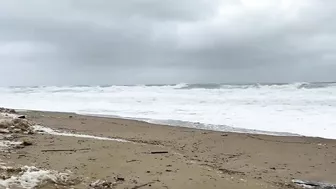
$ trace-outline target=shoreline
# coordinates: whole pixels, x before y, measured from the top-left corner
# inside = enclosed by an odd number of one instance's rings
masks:
[[[79,115],[83,116],[87,116],[105,118],[118,119],[122,120],[135,121],[144,122],[142,123],[157,125],[174,127],[187,128],[203,131],[210,131],[228,133],[252,134],[260,135],[279,136],[290,136],[303,137],[322,138],[324,137],[305,136],[299,134],[283,132],[279,132],[265,131],[252,129],[238,128],[230,126],[220,125],[212,125],[215,126],[221,126],[226,128],[228,130],[219,130],[206,128],[202,128],[203,125],[211,125],[213,124],[208,124],[202,123],[192,122],[176,120],[159,120],[143,118],[139,118],[125,117],[112,115],[94,114],[84,114],[73,112],[53,112],[56,113],[67,113]],[[201,126],[199,127],[194,127],[196,126]],[[330,138],[324,138],[324,139],[328,139]],[[336,140],[336,139],[331,139],[332,140]],[[50,111],[51,113],[54,111]],[[175,124],[173,123],[171,122],[175,122]],[[47,112],[49,111],[44,111]]]
[[[76,114],[76,115],[96,117],[105,118],[118,119],[122,120],[137,121],[155,125],[167,126],[176,127],[196,129],[196,130],[211,131],[229,133],[253,134],[259,135],[280,136],[291,136],[302,137],[321,138],[325,139],[336,140],[336,139],[332,138],[327,138],[316,136],[307,136],[299,134],[286,132],[277,132],[252,129],[241,128],[231,127],[233,126],[218,125],[212,125],[214,126],[222,126],[226,128],[228,130],[221,130],[211,129],[199,127],[194,127],[197,125],[211,125],[213,124],[207,124],[203,123],[193,122],[177,120],[159,120],[144,118],[126,117],[114,115],[98,114],[81,113],[73,112],[50,111],[32,110],[20,109],[16,109],[16,111],[21,112],[30,112],[28,111],[35,112],[40,112],[59,113]],[[175,124],[171,124],[168,122],[175,122]]]
[[[74,188],[87,188],[88,184],[100,180],[117,182],[116,188],[130,188],[144,185],[143,188],[221,188],[244,189],[277,188],[282,189],[297,188],[292,182],[293,179],[336,183],[335,177],[336,173],[336,140],[319,138],[295,136],[275,136],[255,134],[222,132],[196,129],[183,127],[175,127],[148,123],[140,121],[117,118],[112,118],[89,116],[71,113],[31,111],[19,111],[20,114],[26,115],[27,119],[39,125],[50,128],[56,131],[90,136],[114,138],[130,141],[125,143],[116,141],[96,140],[92,138],[80,138],[72,136],[53,135],[46,133],[39,133],[32,135],[22,135],[21,138],[32,141],[33,145],[20,149],[16,149],[14,153],[9,154],[11,162],[17,165],[33,165],[40,168],[62,172],[69,170],[81,180],[81,184],[75,185]],[[70,149],[74,151],[64,151],[44,152],[40,150],[60,150]],[[168,152],[161,154],[152,154],[152,152]],[[117,176],[124,178],[116,181]]]

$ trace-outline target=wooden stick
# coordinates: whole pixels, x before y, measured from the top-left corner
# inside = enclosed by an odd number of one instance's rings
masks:
[[[152,151],[151,154],[164,154],[168,153],[168,151]]]
[[[154,184],[156,182],[153,181],[151,182],[150,182],[140,185],[132,187],[131,189],[138,189],[144,187],[148,185]]]
[[[90,148],[84,148],[82,149],[53,149],[41,150],[41,152],[68,152],[66,151],[73,152],[86,150],[90,150]]]

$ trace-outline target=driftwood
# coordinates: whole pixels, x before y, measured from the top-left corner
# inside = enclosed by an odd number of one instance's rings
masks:
[[[73,152],[86,150],[90,150],[90,148],[85,148],[81,149],[51,149],[41,150],[41,152]]]
[[[156,183],[153,181],[151,182],[150,182],[140,185],[135,186],[130,189],[137,189],[147,186],[152,186],[150,185]]]
[[[167,151],[153,151],[149,153],[153,154],[167,154],[169,152]]]
[[[125,162],[129,163],[139,161],[141,160],[137,160],[133,159],[135,160],[128,160]]]

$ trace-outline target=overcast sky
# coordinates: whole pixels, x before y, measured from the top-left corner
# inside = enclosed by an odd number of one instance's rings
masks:
[[[336,0],[124,0],[120,1],[110,0],[0,0],[0,85],[37,85],[120,84],[169,83],[186,82],[190,83],[229,82],[284,82],[307,81],[336,81]]]

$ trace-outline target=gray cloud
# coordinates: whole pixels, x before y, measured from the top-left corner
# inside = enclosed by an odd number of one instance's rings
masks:
[[[336,25],[333,20],[336,15],[336,1],[300,0],[296,1],[282,0],[218,0],[209,2],[204,0],[165,1],[145,0],[112,1],[64,0],[55,1],[34,0],[23,3],[17,0],[9,1],[0,0],[0,74],[6,77],[11,77],[15,71],[15,79],[0,81],[0,85],[14,85],[115,84],[158,83],[193,82],[279,82],[336,80],[336,46]]]

